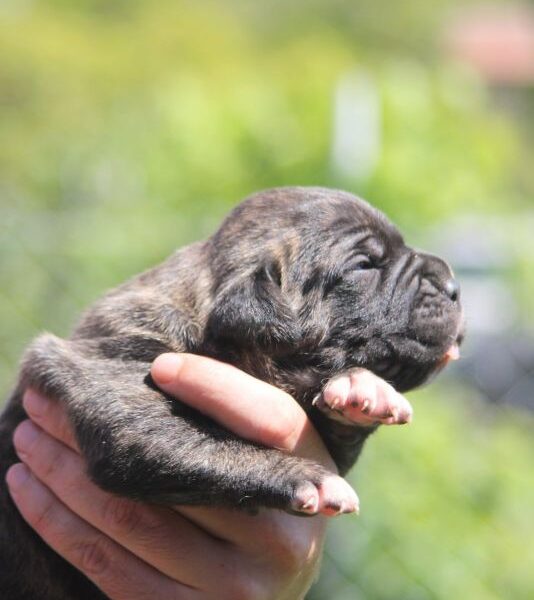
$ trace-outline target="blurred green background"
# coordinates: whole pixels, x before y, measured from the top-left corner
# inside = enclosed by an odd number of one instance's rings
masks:
[[[461,0],[378,2],[374,0],[211,1],[150,0],[0,0],[0,388],[5,396],[15,376],[17,360],[28,341],[44,328],[65,336],[81,310],[105,290],[166,257],[174,248],[210,234],[228,209],[254,190],[281,185],[320,185],[345,188],[371,200],[401,226],[411,243],[435,250],[451,259],[464,286],[470,342],[466,345],[464,366],[421,392],[410,394],[417,416],[410,427],[380,431],[369,444],[351,478],[362,499],[362,516],[338,518],[332,526],[320,580],[309,595],[309,599],[534,599],[534,417],[532,296],[534,291],[534,143],[534,26],[529,4],[495,3],[489,9]],[[514,342],[522,337],[520,360]]]

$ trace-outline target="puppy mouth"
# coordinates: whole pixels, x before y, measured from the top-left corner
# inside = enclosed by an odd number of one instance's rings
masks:
[[[446,364],[451,361],[454,361],[459,360],[460,356],[460,351],[458,343],[454,342],[449,348],[444,355],[442,359],[442,361]]]
[[[443,355],[437,366],[437,370],[440,370],[447,366],[451,362],[459,360],[461,356],[460,350],[460,346],[463,341],[465,333],[464,332],[464,325],[462,320],[462,324],[460,329],[456,336],[455,340],[452,343],[447,349]]]
[[[390,339],[388,346],[390,350],[390,355],[368,366],[372,371],[389,382],[400,392],[407,391],[428,382],[451,362],[459,360],[460,356],[460,346],[464,338],[463,326],[457,326],[456,333],[452,335],[447,335],[444,342],[443,337],[439,336],[439,341],[424,341],[419,338],[398,334]]]

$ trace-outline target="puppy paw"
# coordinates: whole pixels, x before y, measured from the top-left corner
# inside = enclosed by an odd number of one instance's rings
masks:
[[[322,393],[315,398],[313,403],[319,409],[330,417],[345,423],[350,423],[362,426],[372,426],[380,424],[392,425],[409,423],[412,419],[413,411],[409,402],[390,385],[385,381],[366,369],[357,368],[332,379],[326,386]]]
[[[346,480],[340,477],[333,475],[324,479],[321,483],[319,488],[321,513],[330,516],[351,513],[359,514],[359,499],[356,493]]]
[[[335,516],[340,514],[355,513],[359,513],[359,500],[357,494],[345,480],[338,476],[332,474],[326,477],[317,485],[308,480],[300,483],[296,486],[294,496],[291,502],[290,512],[306,515],[311,515],[322,514],[328,516]]]

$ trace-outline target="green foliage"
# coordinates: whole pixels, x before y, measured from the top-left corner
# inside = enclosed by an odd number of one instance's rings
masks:
[[[457,1],[390,3],[389,11],[380,3],[312,0],[250,2],[54,0],[31,2],[0,2],[0,320],[0,388],[7,392],[24,345],[43,327],[65,335],[79,312],[102,291],[163,258],[176,247],[210,234],[226,211],[248,193],[264,187],[295,184],[344,187],[368,197],[402,225],[414,230],[438,224],[459,212],[521,215],[534,190],[531,147],[506,114],[496,112],[486,89],[472,74],[440,60],[435,37],[446,13]],[[417,422],[410,428],[382,431],[370,444],[354,477],[364,505],[361,519],[340,518],[334,525],[322,579],[311,598],[415,599],[460,597],[469,599],[530,598],[534,592],[531,543],[533,493],[526,475],[531,469],[534,448],[530,434],[532,423],[507,413],[488,416],[467,392],[439,393],[433,387],[416,406]],[[350,72],[362,73],[372,81],[380,97],[382,148],[376,168],[367,178],[341,177],[332,166],[333,97],[340,79]],[[513,275],[527,306],[532,296],[532,261],[525,252]]]

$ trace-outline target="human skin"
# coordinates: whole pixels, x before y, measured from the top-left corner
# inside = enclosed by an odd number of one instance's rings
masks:
[[[25,520],[55,551],[81,571],[112,600],[136,600],[162,598],[173,600],[205,599],[296,600],[304,597],[314,579],[322,551],[327,519],[323,516],[304,518],[273,510],[262,510],[256,515],[229,509],[178,506],[173,509],[139,503],[105,493],[89,480],[66,415],[60,403],[42,396],[34,390],[27,390],[24,397],[24,407],[30,419],[20,424],[13,437],[20,462],[11,467],[6,477],[12,498]],[[233,367],[207,358],[185,354],[166,354],[156,358],[151,371],[153,379],[162,390],[205,413],[241,437],[303,457],[314,459],[336,473],[335,465],[303,410],[288,394]]]

